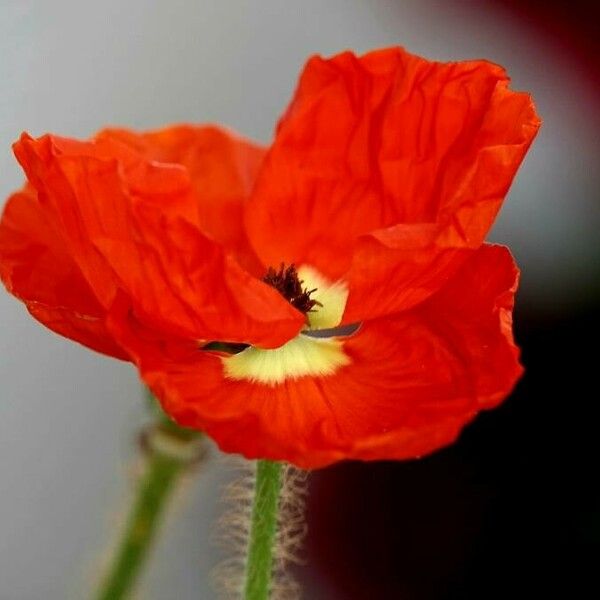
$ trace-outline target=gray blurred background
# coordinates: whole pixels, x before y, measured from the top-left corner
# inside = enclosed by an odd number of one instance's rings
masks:
[[[267,143],[276,120],[291,94],[297,74],[308,54],[331,54],[347,48],[360,52],[399,43],[415,53],[441,60],[487,58],[508,68],[515,89],[531,91],[545,124],[516,181],[492,237],[510,245],[524,271],[519,301],[540,313],[581,308],[593,301],[597,285],[600,214],[598,204],[600,143],[598,134],[597,89],[573,53],[537,28],[534,21],[520,18],[499,4],[485,2],[314,0],[197,1],[104,0],[100,2],[53,0],[0,0],[0,196],[21,185],[22,175],[9,149],[23,129],[36,136],[48,131],[84,138],[107,124],[149,129],[175,122],[218,122]],[[135,434],[145,413],[135,372],[128,365],[99,356],[43,329],[9,294],[0,293],[0,600],[56,600],[85,598],[125,510],[134,479]],[[211,523],[219,513],[219,487],[230,475],[219,466],[216,449],[212,460],[179,494],[138,595],[147,600],[213,599],[208,574],[220,557],[209,541]],[[314,573],[307,598],[327,598],[327,581]]]

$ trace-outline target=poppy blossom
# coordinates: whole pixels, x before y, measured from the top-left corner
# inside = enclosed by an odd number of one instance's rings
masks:
[[[509,393],[522,371],[512,333],[512,309],[519,271],[507,249],[483,242],[540,123],[529,95],[510,91],[505,70],[486,61],[433,63],[394,47],[358,57],[348,51],[328,59],[313,57],[306,64],[291,102],[278,124],[273,143],[266,148],[215,126],[177,126],[147,133],[107,129],[85,142],[48,135],[35,139],[25,133],[13,148],[29,182],[9,199],[0,226],[0,276],[9,290],[23,301],[33,316],[51,329],[105,354],[132,361],[169,415],[182,425],[207,431],[224,450],[314,468],[347,458],[366,460],[416,458],[450,443],[478,411],[497,405]]]

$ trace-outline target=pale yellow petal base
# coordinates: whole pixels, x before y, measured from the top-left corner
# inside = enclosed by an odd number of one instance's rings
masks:
[[[222,358],[226,377],[236,380],[244,380],[274,386],[280,384],[289,379],[296,379],[306,376],[317,377],[330,375],[334,373],[341,367],[350,363],[350,358],[343,352],[343,342],[337,339],[324,339],[310,338],[301,334],[279,348],[267,350],[253,347],[248,348],[237,354]]]

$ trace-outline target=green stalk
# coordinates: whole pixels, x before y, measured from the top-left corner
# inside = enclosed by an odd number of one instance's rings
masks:
[[[201,434],[184,429],[164,419],[150,433],[174,445],[161,448],[146,440],[148,459],[146,470],[139,484],[137,495],[128,520],[126,528],[109,570],[96,596],[97,600],[121,600],[129,597],[155,537],[169,496],[173,490],[177,479],[190,463],[189,453],[181,453],[185,449],[190,450],[190,444],[197,444]]]
[[[161,454],[157,453],[151,456],[144,478],[140,483],[137,499],[130,515],[126,531],[114,560],[112,567],[97,596],[98,600],[119,600],[126,597],[131,590],[150,547],[160,521],[161,513],[174,482],[184,466],[183,462]]]
[[[268,600],[270,592],[273,563],[273,548],[276,534],[279,499],[282,479],[282,465],[279,463],[262,460],[257,462],[254,498],[244,588],[244,600]]]

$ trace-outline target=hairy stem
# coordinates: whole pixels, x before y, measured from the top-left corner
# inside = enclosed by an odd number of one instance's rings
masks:
[[[254,498],[244,586],[244,600],[268,600],[270,592],[271,578],[273,567],[273,548],[276,535],[279,499],[282,477],[282,467],[280,463],[262,460],[257,462]]]

